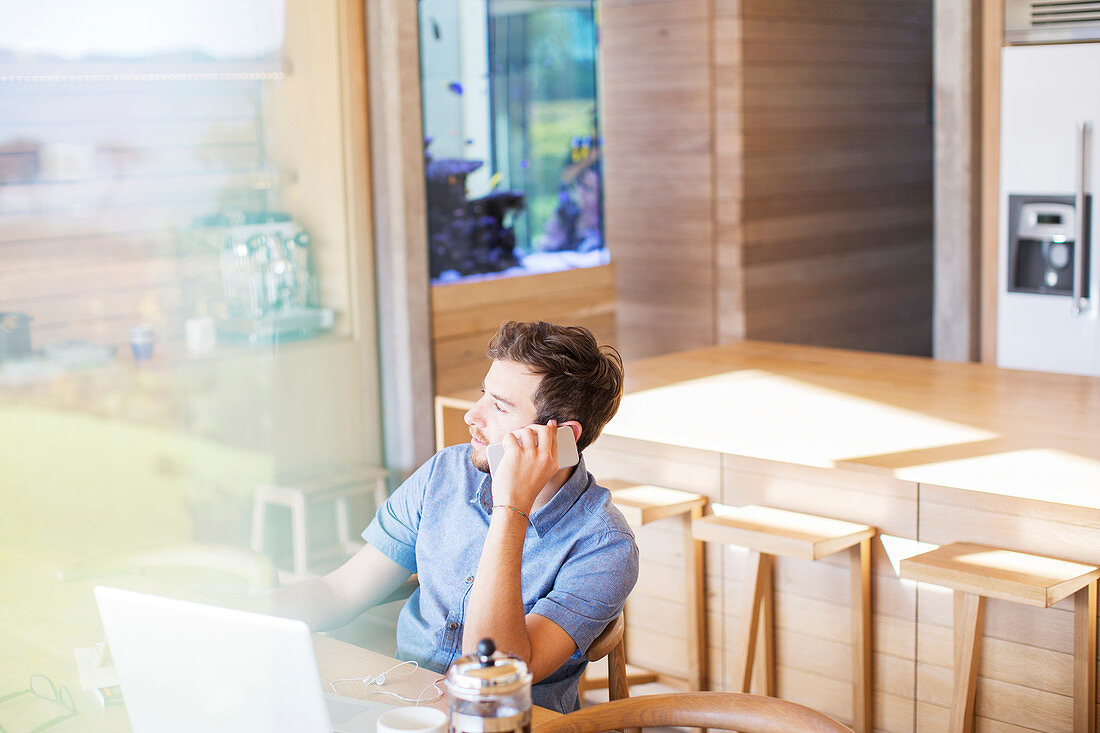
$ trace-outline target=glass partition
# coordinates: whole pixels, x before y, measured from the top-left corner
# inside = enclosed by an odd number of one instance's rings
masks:
[[[419,0],[421,62],[430,265],[433,284],[497,275],[518,275],[600,265],[609,262],[602,229],[601,145],[596,86],[596,28],[594,2],[587,0]]]
[[[268,583],[271,562],[287,580],[321,572],[351,552],[373,506],[381,449],[372,285],[362,281],[371,247],[348,212],[365,194],[349,187],[347,151],[345,80],[353,71],[340,0],[105,0],[96,3],[40,0],[0,4],[0,475],[0,696],[0,726],[12,732],[36,729],[52,711],[4,696],[24,689],[31,674],[43,674],[72,692],[80,718],[56,730],[99,730],[104,709],[79,680],[73,653],[103,639],[90,588],[104,582],[199,599],[226,599]],[[304,525],[309,567],[296,566],[289,503],[265,485],[306,493],[336,483],[356,484],[345,516],[331,501],[312,503]],[[351,541],[336,529],[342,515]]]

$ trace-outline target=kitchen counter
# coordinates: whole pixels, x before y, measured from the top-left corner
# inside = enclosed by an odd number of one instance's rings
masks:
[[[944,362],[921,358],[747,341],[653,358],[629,365],[626,396],[616,418],[605,428],[605,435],[806,466],[867,470],[909,481],[1100,508],[1100,378],[1007,370],[980,364]]]

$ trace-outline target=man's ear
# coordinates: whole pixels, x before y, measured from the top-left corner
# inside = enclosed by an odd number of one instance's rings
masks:
[[[570,420],[565,422],[559,423],[559,427],[562,426],[568,426],[572,429],[574,436],[575,441],[579,441],[582,432],[582,428],[579,422],[574,420]]]

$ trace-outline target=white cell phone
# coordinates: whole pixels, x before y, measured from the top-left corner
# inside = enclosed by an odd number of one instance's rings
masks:
[[[572,428],[568,425],[558,426],[557,435],[557,453],[559,470],[577,465],[579,461],[579,455]],[[490,443],[485,450],[491,474],[495,474],[497,467],[504,455],[504,448],[502,443]]]

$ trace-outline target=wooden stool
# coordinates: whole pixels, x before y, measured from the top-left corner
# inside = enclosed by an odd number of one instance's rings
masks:
[[[954,543],[900,561],[900,574],[902,578],[945,586],[954,589],[954,689],[950,715],[949,732],[973,731],[975,694],[984,616],[984,604],[987,596],[1044,609],[1074,593],[1074,732],[1094,733],[1096,713],[1096,666],[1097,580],[1100,569],[1094,566],[973,544]]]
[[[853,709],[853,729],[859,733],[869,733],[873,727],[873,715],[871,637],[871,541],[877,531],[870,526],[756,505],[737,507],[715,504],[712,514],[693,521],[693,534],[699,540],[742,546],[749,549],[747,582],[753,590],[745,595],[738,635],[741,640],[738,659],[734,667],[736,692],[749,693],[754,661],[758,626],[762,615],[764,632],[765,695],[775,696],[774,611],[772,580],[775,555],[814,561],[852,547],[851,574]]]
[[[707,684],[706,673],[705,608],[703,543],[693,539],[690,522],[702,516],[708,498],[697,493],[611,479],[600,483],[610,490],[613,502],[632,526],[641,526],[670,517],[680,517],[684,527],[686,579],[685,606],[688,612],[688,677],[686,681],[690,690],[705,690]],[[627,675],[630,684],[640,684],[657,680],[658,676],[650,672],[636,671]]]
[[[337,540],[341,553],[350,554],[357,550],[360,545],[351,541],[348,529],[348,497],[372,494],[377,508],[388,496],[386,484],[387,470],[377,467],[358,464],[345,464],[320,468],[304,469],[279,475],[271,483],[259,482],[254,485],[251,549],[263,553],[265,541],[265,518],[267,505],[280,505],[288,507],[291,513],[293,572],[299,578],[305,577],[309,570],[308,508],[313,504],[330,501],[334,504]]]

